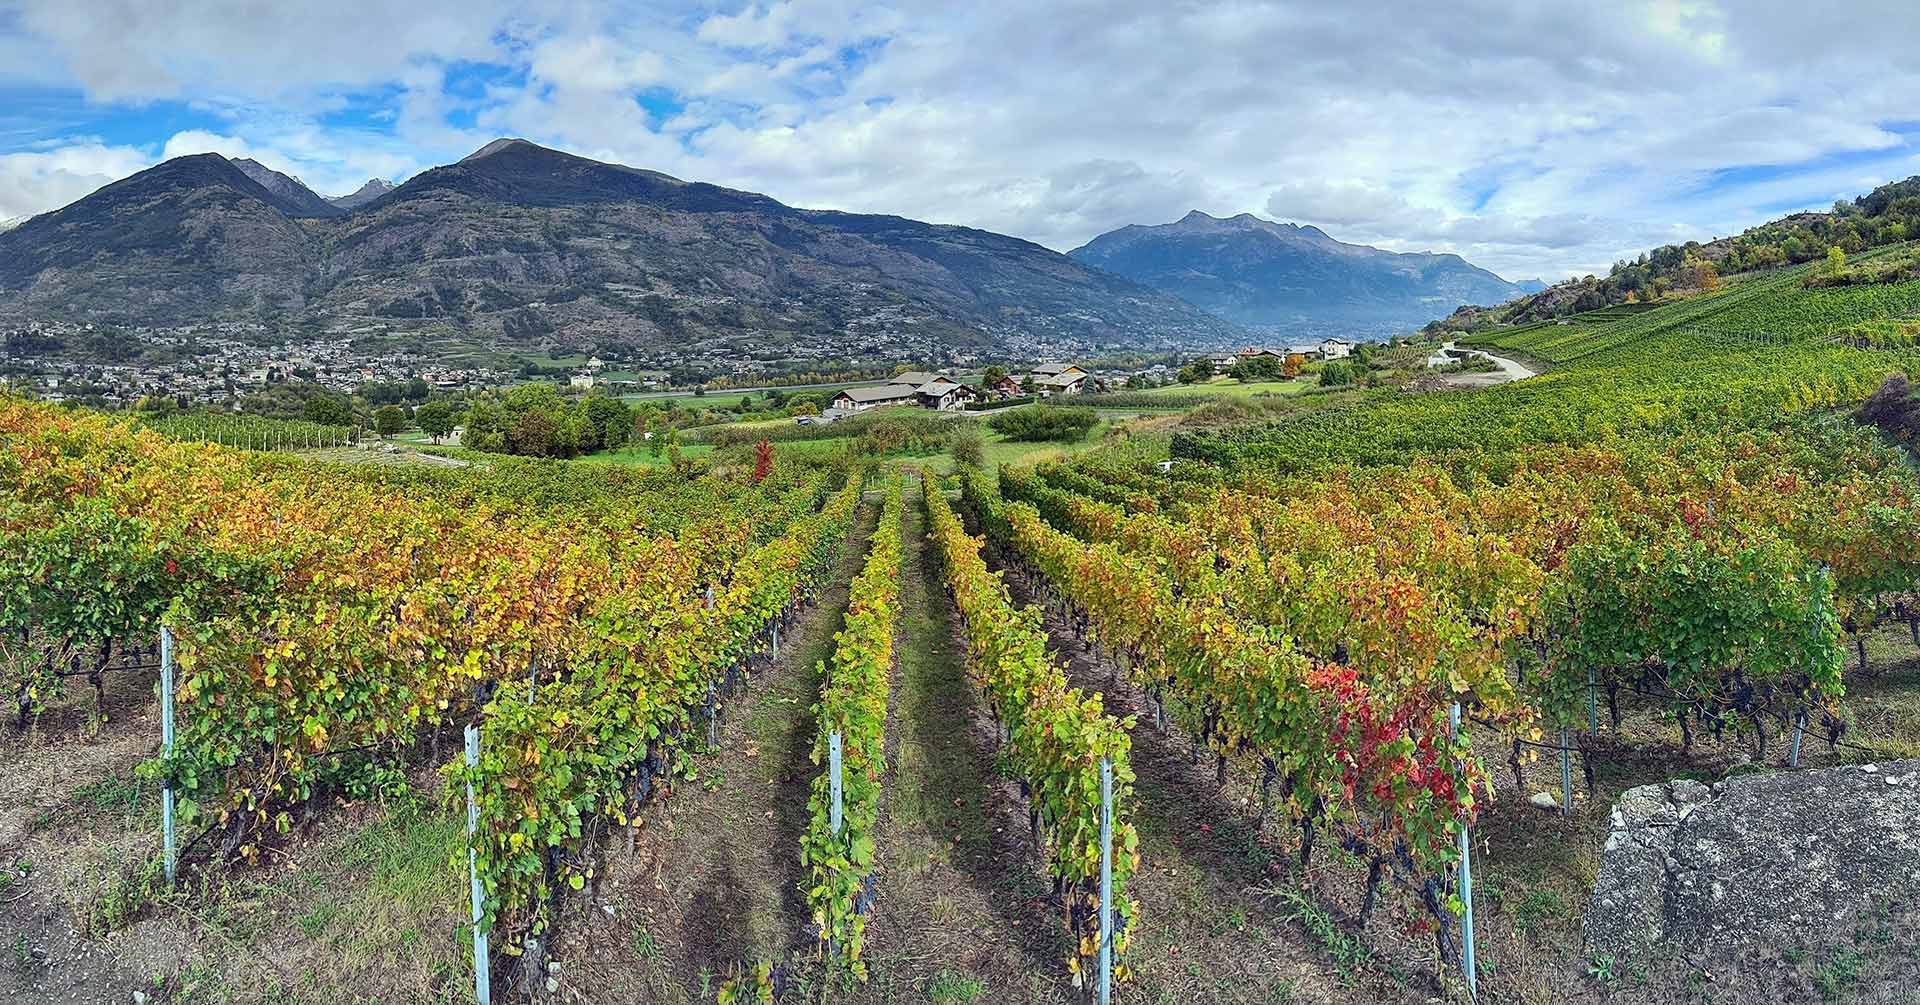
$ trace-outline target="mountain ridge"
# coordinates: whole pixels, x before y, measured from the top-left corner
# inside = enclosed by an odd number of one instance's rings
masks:
[[[276,171],[252,159],[229,159],[230,163],[251,179],[276,196],[289,216],[310,216],[323,217],[337,215],[338,208],[312,190],[299,178]]]
[[[334,329],[435,327],[522,340],[548,339],[642,346],[729,346],[731,352],[801,347],[812,353],[921,341],[940,346],[1044,346],[1066,337],[1089,345],[1226,344],[1244,333],[1189,304],[1018,238],[897,217],[795,208],[765,196],[508,140],[488,144],[459,162],[429,169],[355,207],[315,210],[298,181],[272,172],[260,180],[216,153],[170,160],[0,235],[0,313],[117,323],[172,324],[238,320]]]
[[[343,195],[327,198],[326,201],[337,208],[350,211],[372,202],[394,190],[397,186],[387,180],[373,177],[353,192]]]
[[[1515,284],[1452,253],[1390,251],[1339,241],[1316,226],[1268,220],[1246,213],[1220,219],[1195,208],[1173,224],[1133,224],[1106,233],[1069,252],[1069,256],[1180,297],[1234,323],[1286,332],[1333,331],[1379,335],[1414,328],[1486,295],[1516,296],[1540,285],[1537,279]]]

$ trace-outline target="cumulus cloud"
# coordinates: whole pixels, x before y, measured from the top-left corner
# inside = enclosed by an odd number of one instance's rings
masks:
[[[69,203],[105,185],[151,165],[150,156],[134,148],[105,145],[91,140],[37,150],[0,154],[0,219],[31,215]]]
[[[0,51],[41,53],[20,87],[77,88],[93,102],[131,108],[159,100],[215,110],[220,123],[186,139],[158,133],[143,142],[153,157],[190,144],[247,152],[326,191],[452,159],[498,134],[521,135],[588,154],[769,193],[793,204],[894,213],[1003,231],[1066,250],[1114,226],[1172,221],[1191,208],[1317,223],[1338,237],[1403,250],[1451,250],[1509,276],[1590,272],[1661,241],[1712,236],[1916,171],[1912,107],[1920,89],[1920,5],[1884,0],[1825,6],[1786,0],[1634,0],[1608,5],[1481,0],[1445,5],[1393,0],[1364,11],[1306,0],[1251,0],[1198,6],[1142,0],[1068,0],[1038,8],[912,0],[672,0],[612,6],[580,0],[528,11],[497,0],[427,0],[401,7],[356,0],[270,10],[239,0],[9,0],[0,0]],[[15,204],[47,209],[76,183],[0,191]],[[384,113],[367,122],[339,111],[371,104]],[[11,148],[0,112],[0,152]]]

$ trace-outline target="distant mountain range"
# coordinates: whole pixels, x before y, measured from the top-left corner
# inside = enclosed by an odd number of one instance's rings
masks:
[[[851,352],[886,344],[1035,346],[1071,337],[1100,345],[1225,344],[1242,337],[1238,328],[1184,301],[1023,240],[974,229],[882,216],[791,208],[769,197],[578,157],[520,140],[499,140],[454,165],[431,169],[386,192],[378,181],[340,200],[326,201],[294,178],[254,162],[204,154],[172,159],[0,234],[0,316],[161,325],[249,319],[284,328],[352,330],[379,327],[644,347],[726,346],[733,351],[779,350],[802,342]]]
[[[334,206],[343,210],[351,210],[367,204],[393,190],[397,187],[386,180],[375,178],[368,181],[353,193],[330,198],[327,201]]]
[[[1538,280],[1514,284],[1453,254],[1399,253],[1337,241],[1316,227],[1272,222],[1245,214],[1222,220],[1196,210],[1177,222],[1158,226],[1131,225],[1102,235],[1068,254],[1076,261],[1110,271],[1181,298],[1235,324],[1286,334],[1329,333],[1383,335],[1406,331],[1445,316],[1461,304],[1499,302],[1544,287]]]

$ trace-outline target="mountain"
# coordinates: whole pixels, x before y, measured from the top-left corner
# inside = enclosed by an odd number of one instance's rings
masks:
[[[311,190],[297,178],[273,170],[251,159],[240,159],[230,162],[239,170],[278,198],[283,209],[290,216],[302,216],[323,217],[337,215],[338,208]]]
[[[1132,225],[1102,235],[1068,253],[1073,259],[1129,278],[1188,301],[1237,324],[1280,332],[1390,334],[1448,315],[1457,305],[1508,299],[1543,285],[1511,283],[1452,254],[1400,253],[1340,242],[1316,227],[1272,222],[1245,214],[1222,220],[1196,210],[1175,223],[1155,226]]]
[[[27,216],[21,216],[10,218],[0,219],[0,232],[13,229],[26,222],[30,218]]]
[[[394,328],[650,348],[675,347],[732,355],[759,350],[854,353],[884,345],[1039,347],[1070,338],[1094,345],[1220,344],[1240,338],[1240,331],[1188,303],[1023,240],[978,230],[893,217],[792,208],[766,196],[582,158],[520,140],[500,140],[455,164],[431,169],[350,212],[329,205],[326,215],[270,176],[268,185],[216,154],[171,160],[0,236],[0,313],[115,323],[173,324],[241,320],[331,328]]]
[[[37,216],[0,235],[0,312],[51,319],[120,320],[241,316],[301,309],[312,264],[319,252],[313,237],[292,216],[300,210],[266,189],[222,156],[209,153],[176,158],[107,186],[65,208]]]
[[[353,210],[369,203],[395,189],[393,184],[383,179],[373,178],[352,193],[327,199],[328,203],[342,210]]]

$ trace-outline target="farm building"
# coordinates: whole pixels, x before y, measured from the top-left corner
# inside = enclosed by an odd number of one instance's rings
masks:
[[[918,389],[910,385],[898,384],[849,388],[838,392],[831,401],[831,407],[848,412],[858,412],[881,406],[915,403]]]

